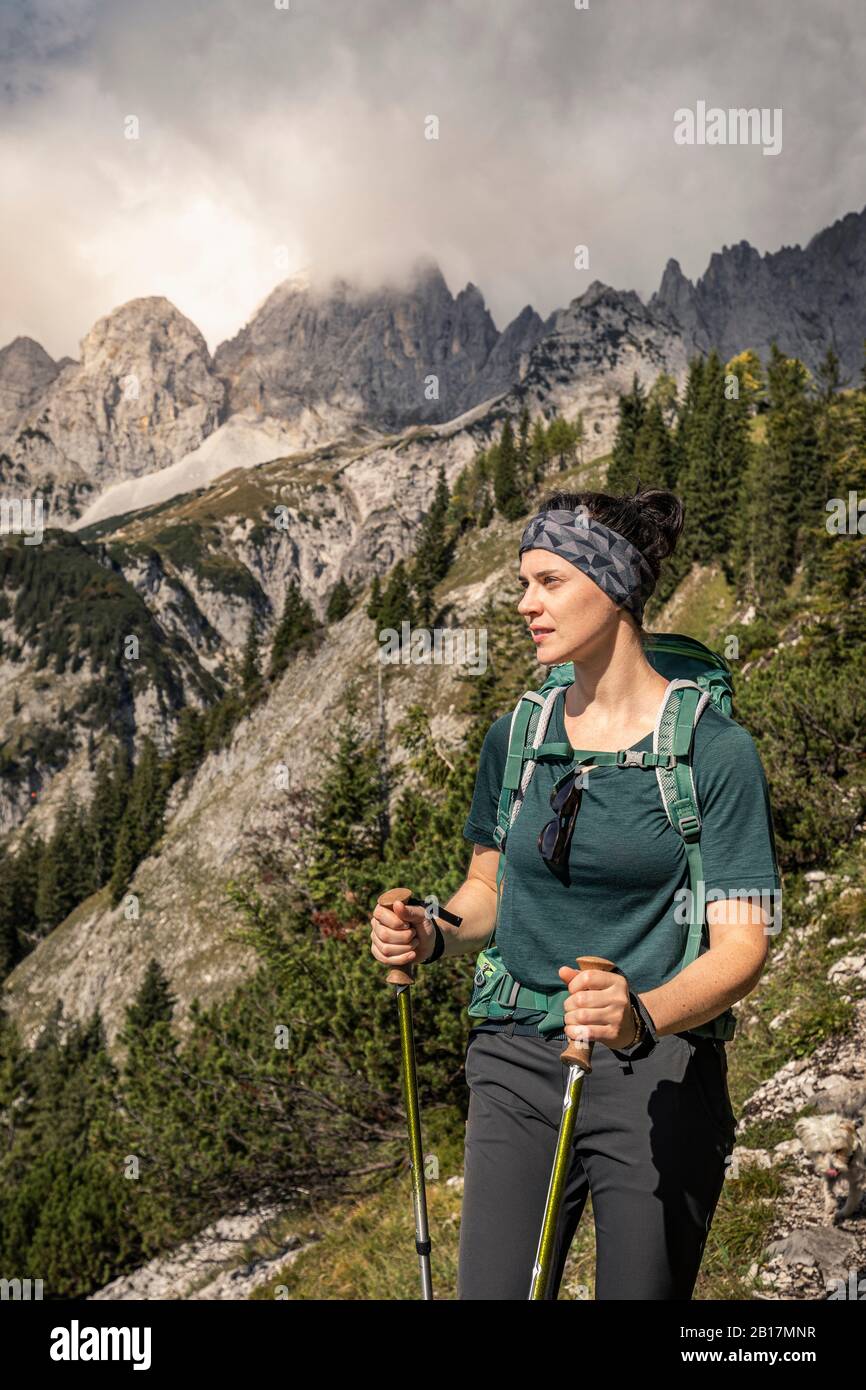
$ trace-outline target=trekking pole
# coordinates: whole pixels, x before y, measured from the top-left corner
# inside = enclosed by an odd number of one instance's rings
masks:
[[[583,1077],[591,1073],[591,1058],[594,1042],[571,1041],[561,1055],[561,1061],[569,1067],[564,1091],[562,1115],[528,1299],[544,1301],[551,1273],[553,1249],[564,1190],[570,1164],[575,1119],[582,1089]],[[586,956],[576,959],[579,970],[614,970],[614,963],[601,957]]]
[[[386,978],[388,984],[395,986],[400,1030],[404,1099],[408,1122],[415,1229],[415,1242],[418,1255],[423,1300],[433,1300],[430,1259],[431,1244],[428,1223],[418,1089],[415,1056],[412,1006],[410,989],[414,979],[414,965],[390,968]],[[379,896],[378,904],[389,907],[400,901],[408,906],[428,906],[405,888],[395,888]],[[459,927],[463,918],[439,908],[435,914]]]

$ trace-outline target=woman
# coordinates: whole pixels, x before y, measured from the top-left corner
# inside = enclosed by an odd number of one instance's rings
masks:
[[[709,704],[694,729],[693,772],[701,816],[708,947],[683,970],[682,893],[689,882],[685,846],[665,814],[655,777],[602,765],[589,771],[562,869],[541,855],[538,835],[551,817],[550,793],[571,762],[540,759],[505,845],[507,861],[496,938],[506,968],[520,983],[544,992],[567,989],[564,1033],[541,1035],[533,1025],[490,1020],[470,1031],[465,1071],[470,1092],[458,1280],[459,1299],[527,1299],[561,1114],[565,1069],[559,1059],[567,1037],[596,1043],[576,1117],[574,1147],[548,1296],[555,1299],[572,1238],[590,1190],[596,1231],[596,1299],[690,1299],[732,1148],[735,1124],[727,1088],[725,1042],[688,1032],[713,1019],[756,987],[766,957],[768,916],[745,896],[780,888],[766,778],[750,734]],[[582,750],[648,749],[668,682],[649,665],[643,650],[642,610],[684,525],[682,503],[670,492],[652,490],[621,498],[593,492],[554,494],[525,528],[520,549],[520,612],[532,633],[540,665],[574,662],[575,680],[556,703],[549,738]],[[480,950],[495,926],[498,852],[494,833],[511,713],[494,721],[484,740],[465,837],[475,842],[467,878],[446,906],[464,919],[459,929],[426,920],[423,908],[374,909],[371,953],[388,967]],[[617,974],[574,967],[580,954],[613,960]]]

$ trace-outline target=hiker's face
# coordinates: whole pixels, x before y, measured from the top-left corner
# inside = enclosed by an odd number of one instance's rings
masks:
[[[519,582],[524,591],[517,608],[530,628],[547,630],[533,637],[539,661],[545,665],[579,659],[613,634],[621,611],[598,585],[575,566],[544,549],[523,551],[519,571]]]

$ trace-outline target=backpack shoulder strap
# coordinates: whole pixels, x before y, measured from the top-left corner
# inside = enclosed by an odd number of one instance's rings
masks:
[[[505,842],[508,832],[518,813],[542,749],[550,751],[552,745],[545,745],[544,741],[556,698],[566,687],[561,684],[542,694],[535,691],[528,691],[518,700],[512,715],[509,736],[509,743],[497,812],[497,824],[494,830],[494,838],[500,852],[497,870],[497,905],[494,926],[486,945],[492,943],[498,922],[502,882],[506,868]]]
[[[682,968],[691,963],[698,955],[703,931],[705,907],[700,839],[702,824],[693,774],[692,753],[695,728],[712,695],[690,679],[671,680],[664,704],[659,713],[653,739],[654,752],[674,756],[670,759],[663,757],[655,767],[655,771],[663,804],[670,823],[684,841],[690,877],[691,910],[688,936]]]
[[[565,685],[558,685],[543,694],[533,691],[526,691],[515,706],[510,726],[509,743],[497,813],[497,825],[494,831],[494,837],[500,850],[510,827],[516,818],[535,768],[538,756],[544,751],[551,751],[552,745],[545,745],[545,738],[556,698],[566,689]]]

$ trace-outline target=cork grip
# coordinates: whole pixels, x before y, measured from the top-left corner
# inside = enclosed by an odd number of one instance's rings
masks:
[[[385,981],[390,985],[412,985],[414,977],[414,964],[405,966],[397,966],[390,968]],[[398,887],[387,891],[378,898],[377,905],[391,907],[398,902],[406,903],[413,895],[409,888]]]
[[[595,1041],[583,1042],[570,1040],[566,1048],[561,1055],[561,1061],[566,1065],[576,1064],[580,1066],[586,1074],[591,1074],[591,1056]],[[576,959],[579,970],[588,970],[593,969],[607,971],[615,969],[614,963],[604,958],[592,956],[585,956]]]

